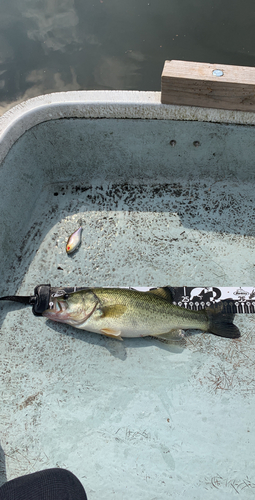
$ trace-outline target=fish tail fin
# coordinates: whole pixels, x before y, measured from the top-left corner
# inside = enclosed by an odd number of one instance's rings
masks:
[[[215,307],[211,307],[206,310],[209,322],[209,326],[207,331],[216,335],[223,337],[235,339],[240,337],[240,332],[237,326],[233,324],[234,316],[236,316],[232,313],[224,313],[223,311],[224,309],[222,304]]]

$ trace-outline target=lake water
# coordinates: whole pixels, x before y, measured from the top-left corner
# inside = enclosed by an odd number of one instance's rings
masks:
[[[255,7],[253,1],[235,2],[231,0],[142,0],[29,0],[2,0],[0,22],[0,114],[17,103],[40,94],[59,91],[93,89],[160,90],[160,77],[165,59],[176,59],[242,65],[255,66]]]

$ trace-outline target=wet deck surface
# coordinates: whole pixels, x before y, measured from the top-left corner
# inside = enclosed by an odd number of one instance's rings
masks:
[[[85,486],[89,499],[131,498],[232,498],[242,492],[242,498],[253,498],[255,485],[253,453],[254,447],[253,425],[255,384],[254,373],[255,351],[254,331],[255,316],[238,316],[235,320],[242,333],[241,339],[234,341],[188,331],[184,338],[166,344],[154,339],[130,339],[120,342],[32,316],[31,309],[5,303],[1,308],[2,320],[1,335],[2,398],[1,440],[8,479],[47,467],[66,467],[76,474]],[[254,227],[245,216],[249,208],[250,185],[229,183],[227,197],[224,183],[177,183],[173,185],[144,186],[110,185],[89,187],[61,184],[45,187],[29,223],[29,230],[22,244],[13,271],[12,285],[22,280],[18,294],[30,294],[36,284],[49,282],[53,285],[138,285],[193,284],[250,284],[254,282]],[[83,227],[82,245],[73,256],[67,256],[65,249],[66,239],[81,223]],[[24,277],[24,270],[30,261],[29,267]]]
[[[20,138],[10,151],[0,170],[1,194],[1,294],[32,294],[35,285],[48,282],[53,286],[163,286],[255,286],[255,239],[253,127],[238,127],[215,124],[136,120],[103,120],[58,120],[35,127]],[[106,499],[214,499],[253,498],[255,489],[254,459],[255,353],[255,315],[239,315],[234,319],[241,332],[241,339],[232,341],[212,335],[188,331],[184,337],[166,344],[151,338],[117,341],[33,316],[30,309],[4,302],[0,307],[1,334],[1,480],[8,479],[44,468],[57,466],[69,468],[84,484],[89,500]],[[82,243],[78,251],[69,257],[65,251],[66,239],[81,223],[83,227]],[[175,148],[169,145],[170,138],[177,141]],[[193,147],[194,140],[200,141],[200,147]]]

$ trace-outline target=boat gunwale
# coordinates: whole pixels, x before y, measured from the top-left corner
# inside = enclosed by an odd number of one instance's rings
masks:
[[[125,91],[86,91],[70,91],[41,95],[20,103],[9,110],[0,117],[0,164],[4,159],[12,146],[26,131],[41,123],[52,120],[74,118],[84,118],[133,119],[187,121],[193,121],[245,125],[255,125],[255,112],[248,112],[189,106],[182,106],[161,104],[161,92]]]

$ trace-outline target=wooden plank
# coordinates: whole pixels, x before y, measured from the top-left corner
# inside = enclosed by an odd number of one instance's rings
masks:
[[[161,102],[164,104],[171,104],[195,106],[244,111],[255,111],[255,68],[251,67],[237,66],[217,64],[199,63],[196,62],[171,60],[165,62],[161,78]],[[216,70],[220,71],[223,76],[217,76]]]

